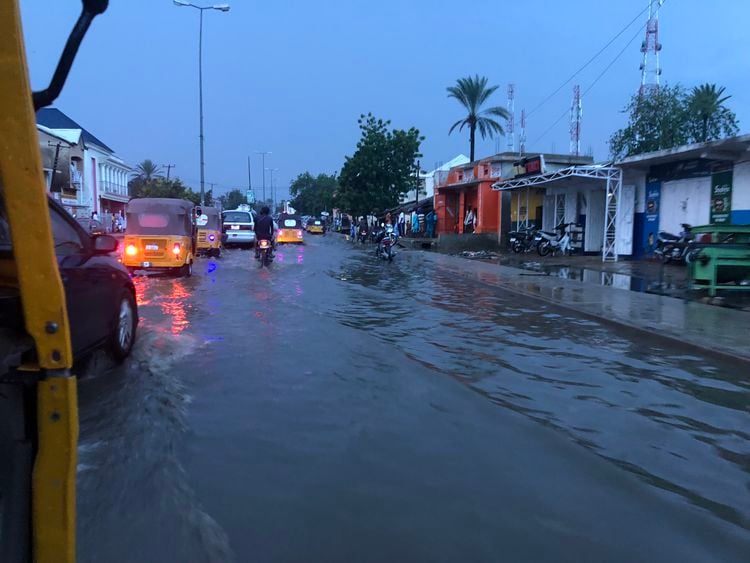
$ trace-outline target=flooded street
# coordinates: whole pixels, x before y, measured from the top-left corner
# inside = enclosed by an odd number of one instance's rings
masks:
[[[249,251],[232,249],[219,259],[201,259],[192,278],[136,278],[141,320],[135,353],[123,367],[113,368],[97,357],[85,367],[79,388],[80,418],[78,533],[79,561],[669,561],[743,561],[750,550],[750,388],[746,365],[710,358],[630,330],[620,330],[494,287],[491,275],[481,281],[461,275],[473,263],[421,252],[401,252],[391,264],[378,262],[370,252],[330,235],[280,249],[270,270],[259,270]]]

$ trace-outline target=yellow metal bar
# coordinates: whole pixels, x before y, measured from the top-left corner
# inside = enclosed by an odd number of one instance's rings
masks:
[[[34,340],[42,375],[48,377],[37,384],[38,448],[32,483],[32,520],[34,560],[43,563],[52,562],[71,563],[75,562],[75,470],[78,427],[76,380],[68,374],[73,361],[64,291],[58,270],[54,249],[25,53],[19,9],[17,0],[0,0],[0,132],[0,182],[12,238],[14,258],[27,332]]]
[[[37,385],[38,454],[35,461],[32,487],[34,492],[32,508],[33,520],[33,538],[34,560],[41,563],[54,562],[75,562],[76,512],[75,485],[77,458],[78,425],[77,406],[77,383],[75,377],[49,377]]]

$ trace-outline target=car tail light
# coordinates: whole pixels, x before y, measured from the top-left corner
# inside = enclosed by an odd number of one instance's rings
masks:
[[[129,244],[126,248],[126,254],[129,256],[133,256],[137,255],[138,251],[137,247],[133,244]]]
[[[211,234],[208,237],[209,241],[214,242],[216,238],[215,235]]]
[[[172,250],[175,255],[179,255],[181,251],[181,247],[180,243],[175,243]]]

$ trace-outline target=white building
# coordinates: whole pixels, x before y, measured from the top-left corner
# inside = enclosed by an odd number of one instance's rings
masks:
[[[128,190],[128,183],[132,168],[116,155],[114,150],[66,115],[56,108],[43,108],[37,112],[37,121],[40,132],[66,141],[70,146],[69,166],[70,174],[70,189],[62,192],[62,202],[68,210],[79,215],[88,215],[95,211],[100,214],[124,212],[129,199]],[[39,139],[43,150],[49,146],[48,141]]]
[[[446,178],[451,168],[468,163],[469,159],[466,155],[460,154],[451,160],[439,166],[434,170],[427,172],[420,172],[420,180],[421,186],[419,196],[420,200],[434,197],[435,189],[435,185]],[[401,198],[401,204],[415,201],[416,197],[415,191],[413,189]]]

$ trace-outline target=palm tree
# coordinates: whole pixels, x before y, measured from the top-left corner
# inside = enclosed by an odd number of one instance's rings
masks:
[[[145,182],[149,182],[155,178],[162,175],[161,167],[149,159],[146,159],[136,166],[136,177],[139,178]]]
[[[729,95],[722,97],[725,91],[724,87],[717,88],[715,84],[709,84],[707,83],[698,87],[694,87],[688,99],[688,109],[698,121],[700,125],[700,130],[697,134],[697,142],[704,142],[708,140],[709,134],[709,125],[711,121],[722,114],[726,109],[723,104],[731,97]]]
[[[449,98],[456,98],[468,111],[468,115],[454,124],[449,131],[449,135],[458,127],[460,132],[465,126],[469,126],[470,136],[470,160],[474,162],[475,152],[475,137],[477,128],[483,139],[488,136],[492,138],[494,134],[504,135],[504,131],[501,125],[490,116],[508,119],[509,113],[503,107],[492,107],[481,111],[482,106],[498,88],[498,86],[487,86],[488,78],[476,76],[457,79],[457,85],[447,88]]]

